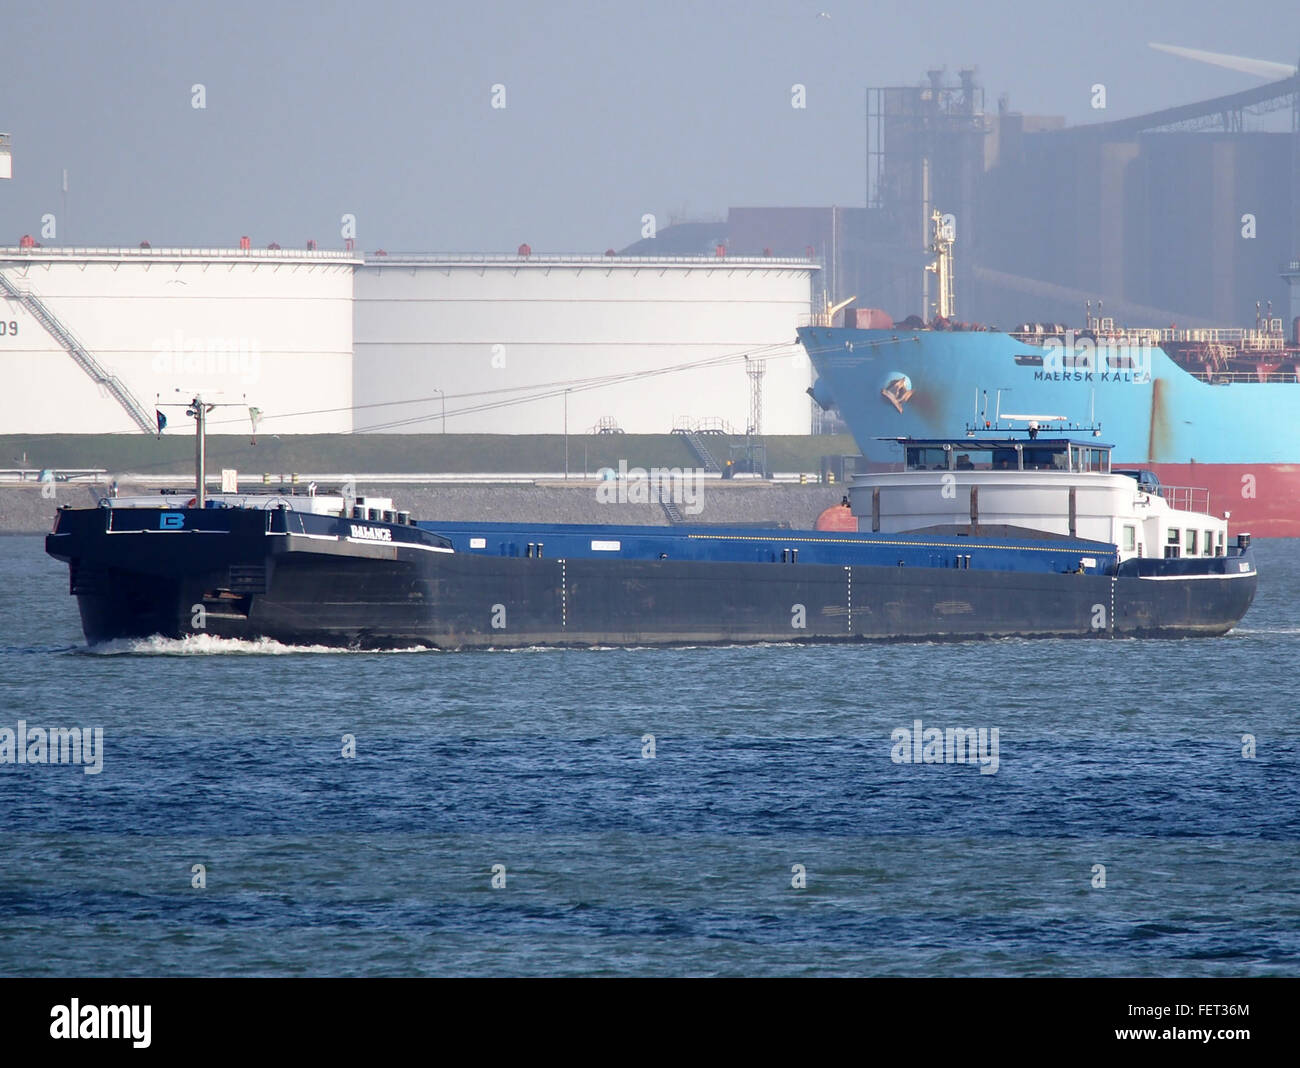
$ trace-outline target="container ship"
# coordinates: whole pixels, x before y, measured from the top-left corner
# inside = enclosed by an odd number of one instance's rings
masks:
[[[898,440],[903,470],[859,475],[849,488],[844,529],[793,531],[744,528],[472,523],[415,519],[386,500],[337,494],[206,494],[202,438],[205,404],[196,396],[190,408],[198,424],[195,493],[100,500],[98,508],[60,508],[45,551],[66,564],[87,641],[196,635],[361,648],[431,647],[451,650],[541,645],[574,646],[1072,637],[1183,637],[1223,635],[1241,619],[1253,599],[1257,581],[1248,534],[1229,545],[1227,521],[1152,491],[1148,482],[1110,469],[1111,448],[1087,428],[993,425],[950,437]]]
[[[951,319],[951,244],[940,231],[935,212],[934,265],[939,281],[938,315],[927,324],[916,316],[897,323],[883,310],[845,307],[817,316],[797,333],[819,376],[810,393],[823,408],[836,407],[859,445],[869,469],[895,469],[901,462],[896,436],[933,436],[969,420],[994,421],[1004,413],[1064,415],[1095,420],[1114,444],[1115,466],[1150,469],[1166,486],[1204,491],[1215,514],[1230,516],[1233,526],[1266,537],[1300,537],[1300,319],[1286,328],[1283,319],[1263,316],[1253,329],[1126,328],[1088,307],[1077,331],[1059,323],[1023,323],[1009,333]]]

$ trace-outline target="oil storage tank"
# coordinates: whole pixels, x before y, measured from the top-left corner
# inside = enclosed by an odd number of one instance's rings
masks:
[[[0,364],[0,433],[97,433],[153,430],[155,401],[185,399],[199,391],[210,400],[243,404],[262,410],[264,431],[280,433],[342,432],[352,430],[352,272],[361,261],[351,253],[318,250],[160,248],[90,249],[40,247],[28,238],[16,247],[0,249]],[[233,411],[214,414],[209,425],[214,432],[246,430],[247,416]]]
[[[666,433],[682,423],[723,423],[743,433],[752,420],[752,391],[761,389],[761,433],[808,434],[810,366],[795,342],[795,327],[808,318],[817,263],[806,259],[707,257],[543,256],[522,245],[518,255],[372,255],[356,273],[354,323],[356,428],[417,432],[538,433],[583,432],[603,422],[633,433]]]

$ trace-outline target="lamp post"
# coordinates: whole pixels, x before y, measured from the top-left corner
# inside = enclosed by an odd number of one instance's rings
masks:
[[[564,389],[564,444],[565,466],[564,480],[568,481],[569,471],[568,431],[567,428],[567,401],[570,388]]]
[[[441,432],[445,434],[445,419],[446,415],[445,410],[445,393],[441,388],[434,387],[434,391],[440,395],[441,405]]]

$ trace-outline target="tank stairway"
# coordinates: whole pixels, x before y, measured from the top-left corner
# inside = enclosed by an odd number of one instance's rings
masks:
[[[150,414],[115,376],[108,373],[33,292],[16,285],[0,270],[0,287],[8,297],[19,302],[68,353],[82,370],[98,385],[102,387],[127,413],[142,431],[152,434],[156,429]]]
[[[685,518],[676,504],[668,501],[661,501],[661,506],[670,523],[674,525],[680,524],[685,522]]]
[[[691,430],[684,435],[689,446],[706,473],[720,473],[722,469],[720,464],[707,447],[699,431]]]

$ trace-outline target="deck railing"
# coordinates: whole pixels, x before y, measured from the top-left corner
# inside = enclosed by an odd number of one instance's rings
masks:
[[[1287,341],[1279,320],[1275,320],[1276,329],[1235,328],[1137,328],[1116,329],[1112,332],[1073,330],[1076,341],[1086,335],[1099,347],[1154,346],[1166,343],[1191,343],[1220,344],[1245,351],[1284,351],[1287,347]],[[1008,331],[1009,336],[1027,344],[1040,344],[1050,339],[1061,340],[1063,335],[1056,330],[1040,331],[1014,331]]]
[[[1160,488],[1160,496],[1173,508],[1178,510],[1205,513],[1209,514],[1209,489],[1203,487],[1175,486],[1162,484]]]
[[[1286,372],[1277,371],[1261,374],[1254,372],[1223,372],[1215,371],[1209,372],[1187,370],[1191,376],[1208,384],[1255,383],[1283,383],[1294,384],[1300,381],[1300,371]]]

